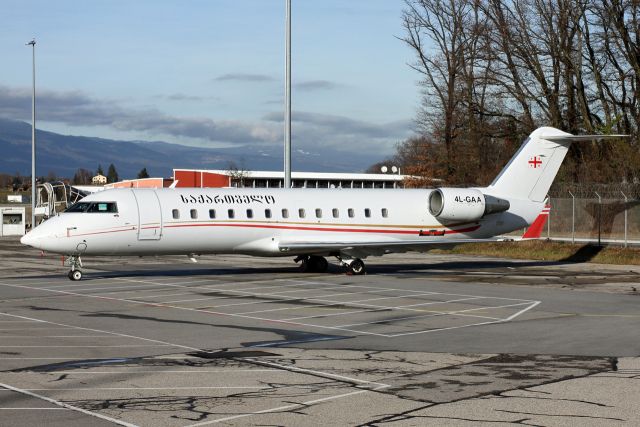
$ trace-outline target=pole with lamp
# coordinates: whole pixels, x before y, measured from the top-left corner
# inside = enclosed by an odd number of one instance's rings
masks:
[[[36,225],[35,217],[36,199],[36,152],[35,148],[36,136],[35,128],[36,124],[35,90],[35,48],[36,42],[34,38],[29,42],[25,44],[32,47],[32,156],[31,179],[31,203],[32,207],[31,224],[32,230]]]
[[[291,0],[286,0],[285,5],[286,10],[285,17],[285,93],[284,144],[284,188],[291,188]]]

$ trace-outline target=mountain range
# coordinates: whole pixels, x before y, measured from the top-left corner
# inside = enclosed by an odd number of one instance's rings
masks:
[[[126,141],[84,136],[70,136],[36,129],[36,151],[37,157],[36,176],[45,176],[53,172],[56,176],[71,178],[80,167],[94,172],[100,164],[105,172],[110,164],[114,164],[121,179],[134,178],[142,168],[146,168],[151,176],[171,177],[174,168],[195,169],[228,169],[231,162],[246,170],[283,170],[283,154],[281,146],[265,146],[256,151],[256,147],[244,146],[229,148],[202,148],[158,141]],[[31,123],[0,118],[0,173],[31,175]],[[382,159],[377,155],[370,153],[347,153],[320,151],[313,153],[294,149],[292,153],[292,170],[314,172],[360,172]]]

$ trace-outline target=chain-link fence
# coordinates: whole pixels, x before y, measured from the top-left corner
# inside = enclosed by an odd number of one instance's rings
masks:
[[[568,192],[567,197],[550,197],[549,202],[551,209],[545,232],[547,238],[554,239],[569,240],[573,242],[616,243],[625,245],[632,244],[640,244],[640,200],[630,198],[623,192],[619,192],[617,199],[610,193],[604,195],[594,192],[590,198],[576,197],[572,192]]]
[[[550,213],[541,237],[553,240],[560,240],[575,243],[616,244],[627,246],[632,245],[640,245],[640,199],[628,197],[623,191],[617,199],[610,193],[605,197],[597,192],[594,192],[591,197],[577,197],[571,193],[564,197],[549,197]],[[509,234],[511,236],[521,236],[525,230],[519,230]]]

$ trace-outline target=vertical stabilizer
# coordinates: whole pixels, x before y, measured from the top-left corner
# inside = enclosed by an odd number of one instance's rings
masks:
[[[551,127],[541,127],[534,131],[488,188],[494,194],[501,197],[511,197],[530,200],[537,202],[543,202],[560,167],[566,155],[571,142],[572,135]]]

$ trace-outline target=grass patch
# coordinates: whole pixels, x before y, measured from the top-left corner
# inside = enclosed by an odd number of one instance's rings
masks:
[[[451,250],[434,250],[433,253],[453,253],[457,254],[490,256],[506,258],[553,261],[584,262],[623,265],[640,265],[640,248],[609,246],[583,245],[541,240],[510,242],[496,242],[463,244],[455,247]]]

